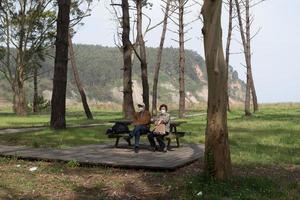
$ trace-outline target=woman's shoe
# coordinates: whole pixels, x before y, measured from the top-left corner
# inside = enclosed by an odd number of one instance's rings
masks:
[[[155,147],[150,147],[149,150],[153,152],[154,152],[158,149]]]
[[[158,151],[166,153],[167,151],[167,147],[162,147],[164,148],[160,147]]]

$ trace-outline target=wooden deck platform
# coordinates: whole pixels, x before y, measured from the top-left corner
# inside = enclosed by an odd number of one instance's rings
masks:
[[[60,161],[67,162],[71,160],[75,160],[83,165],[96,165],[126,168],[128,168],[162,170],[174,170],[187,164],[199,159],[203,156],[204,149],[203,145],[191,144],[184,144],[179,148],[174,148],[166,153],[160,152],[152,152],[146,149],[147,146],[142,145],[139,153],[134,153],[132,149],[127,146],[121,144],[119,148],[115,148],[111,145],[100,144],[98,145],[91,145],[81,146],[65,149],[36,148],[19,146],[10,146],[0,145],[0,156],[13,156],[21,159],[51,161]]]

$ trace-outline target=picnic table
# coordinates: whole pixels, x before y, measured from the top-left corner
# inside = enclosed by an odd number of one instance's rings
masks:
[[[176,140],[177,147],[180,147],[180,138],[184,137],[185,136],[185,132],[181,132],[177,131],[177,127],[181,125],[181,124],[188,123],[185,121],[171,121],[170,124],[170,130],[169,134],[165,136],[165,138],[167,141],[167,146],[169,150],[171,146],[171,140],[174,139]],[[118,147],[119,142],[120,138],[124,138],[129,135],[127,131],[126,133],[110,134],[109,135],[110,138],[114,138],[116,139],[115,143],[115,147]],[[131,125],[134,122],[131,120],[126,120],[123,119],[119,120],[113,120],[108,122],[113,123],[121,123],[127,126]],[[131,146],[131,142],[129,141],[128,145]],[[151,124],[154,124],[153,120],[152,122],[151,120]]]

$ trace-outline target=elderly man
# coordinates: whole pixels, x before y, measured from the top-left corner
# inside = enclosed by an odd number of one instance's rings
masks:
[[[148,130],[149,131],[151,119],[151,116],[149,111],[145,109],[145,105],[143,104],[138,104],[138,112],[135,113],[133,119],[133,124],[135,127],[131,134],[130,132],[128,139],[127,137],[126,140],[128,141],[133,137],[135,137],[134,150],[135,153],[138,153],[139,149],[139,145],[140,137],[141,134],[147,134]]]

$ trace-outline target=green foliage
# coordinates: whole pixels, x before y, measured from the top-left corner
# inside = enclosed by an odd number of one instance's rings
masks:
[[[33,140],[32,145],[32,147],[37,148],[39,148],[40,147],[39,143],[35,140]]]
[[[113,95],[111,90],[114,88],[121,88],[123,83],[122,80],[122,55],[119,49],[112,47],[106,47],[98,45],[84,45],[78,44],[74,46],[79,74],[85,88],[87,96],[91,99],[95,99],[104,102],[108,101],[119,102]],[[165,48],[163,52],[158,88],[159,101],[169,102],[171,96],[177,95],[179,86],[178,83],[178,48]],[[198,97],[197,93],[207,84],[198,78],[194,68],[197,63],[203,73],[203,79],[207,81],[207,77],[205,63],[202,57],[197,52],[189,50],[186,50],[186,70],[185,74],[186,82],[186,90]],[[148,78],[149,79],[150,91],[152,90],[154,67],[156,63],[157,48],[147,48]],[[49,82],[49,77],[53,77],[52,71],[53,67],[53,59],[47,59],[46,62],[42,63],[44,73],[41,78],[41,82]],[[69,71],[68,78],[68,85],[67,94],[68,98],[75,97],[71,94],[75,92],[78,95],[76,86],[73,80],[73,76],[71,71]],[[133,64],[133,79],[141,83],[140,75],[141,71],[138,59],[135,57]],[[50,84],[40,85],[41,90],[51,90]],[[167,86],[175,87],[173,90],[168,89]],[[235,80],[229,80],[233,81],[239,80],[237,76]]]
[[[39,112],[42,111],[50,111],[50,101],[45,99],[44,98],[42,95],[39,95],[37,98],[37,109]],[[30,110],[33,110],[33,103],[31,103],[29,107]]]
[[[80,166],[79,162],[76,160],[70,160],[69,162],[68,160],[67,166],[71,168],[76,168]]]

